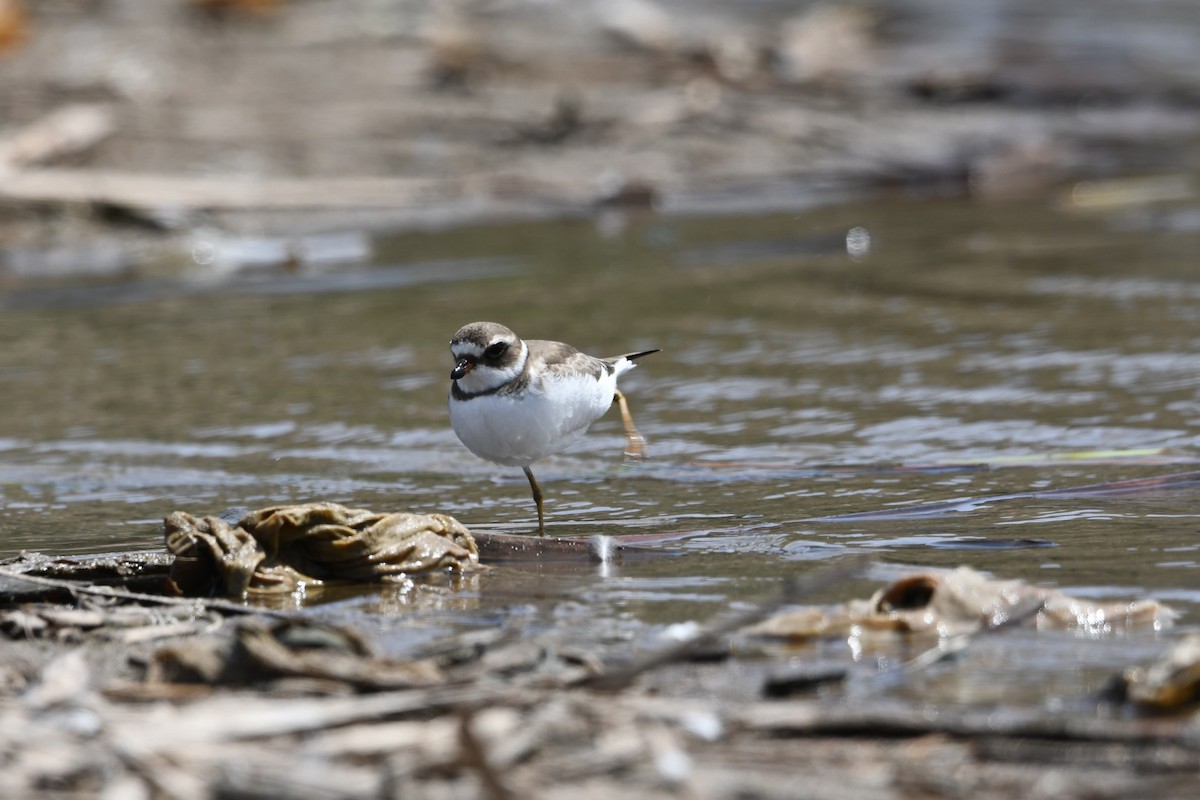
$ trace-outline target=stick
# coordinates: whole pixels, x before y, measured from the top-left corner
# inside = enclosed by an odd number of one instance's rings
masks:
[[[684,659],[694,652],[715,643],[719,638],[740,629],[754,624],[774,613],[782,606],[831,587],[855,575],[871,563],[871,558],[864,556],[853,556],[787,582],[779,596],[752,609],[733,615],[690,638],[649,653],[624,667],[606,671],[585,681],[584,685],[603,691],[615,691],[626,687],[640,674],[665,664]]]
[[[167,207],[226,210],[247,209],[358,208],[408,208],[418,204],[462,198],[465,190],[460,182],[441,179],[367,177],[347,178],[260,178],[156,175],[85,169],[41,169],[15,172],[0,182],[0,199],[45,202],[99,203],[136,208]]]
[[[202,610],[214,610],[231,614],[260,615],[282,618],[291,618],[291,614],[257,607],[242,605],[229,601],[216,598],[184,598],[147,594],[111,587],[105,587],[79,583],[72,581],[25,574],[0,567],[0,577],[66,591],[73,595],[91,595],[134,602],[183,607],[189,606]]]
[[[473,713],[464,710],[459,717],[459,741],[464,765],[476,772],[481,782],[484,796],[490,800],[515,800],[517,794],[509,787],[490,761],[482,743],[475,734],[472,728]]]
[[[888,670],[877,674],[876,678],[884,682],[900,682],[909,676],[943,660],[966,650],[978,637],[1009,630],[1020,625],[1040,613],[1045,608],[1045,600],[1033,598],[1016,608],[1000,623],[949,638],[937,646],[926,650],[893,670]]]
[[[102,105],[75,104],[62,107],[24,127],[0,141],[0,172],[45,162],[83,152],[93,147],[115,131],[115,114],[111,108]]]
[[[1050,716],[1042,709],[1011,709],[998,716],[992,709],[943,709],[935,716],[928,716],[920,706],[878,702],[862,705],[846,705],[810,700],[776,701],[744,704],[730,711],[730,724],[744,730],[775,735],[810,736],[846,735],[887,736],[920,736],[936,733],[965,737],[1034,737],[1059,740],[1137,743],[1166,741],[1194,750],[1198,748],[1198,741],[1188,734],[1189,720],[1188,716],[1153,719],[1124,719]]]

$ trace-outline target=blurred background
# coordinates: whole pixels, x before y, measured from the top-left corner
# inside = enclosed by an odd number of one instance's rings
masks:
[[[976,567],[1108,598],[1153,594],[1190,610],[1196,602],[1195,480],[1117,494],[1044,492],[1187,471],[1197,461],[1200,203],[1200,6],[1181,0],[901,0],[843,3],[665,0],[0,0],[0,553],[159,548],[163,515],[311,500],[455,514],[471,527],[527,532],[535,519],[522,474],[478,461],[455,441],[446,417],[450,334],[472,319],[497,319],[528,337],[566,340],[600,356],[660,346],[624,383],[651,456],[640,468],[621,466],[620,423],[605,418],[576,449],[538,468],[556,533],[686,533],[689,559],[539,580],[543,591],[586,592],[598,618],[688,619],[710,604],[753,595],[809,562],[863,548],[900,564]],[[845,515],[951,502],[922,517],[839,519]]]
[[[106,213],[104,231],[121,222],[178,231],[206,224],[245,231],[295,222],[300,212],[321,211],[309,225],[332,226],[331,212],[401,225],[582,211],[600,205],[643,206],[670,213],[756,208],[787,209],[835,200],[849,191],[916,190],[980,197],[1036,194],[1081,179],[1194,168],[1200,51],[1195,46],[1199,12],[1188,2],[948,0],[831,3],[772,0],[693,2],[686,0],[174,0],[146,5],[132,0],[4,0],[0,5],[0,119],[4,132],[4,234],[9,244],[44,244],[52,234],[23,204],[50,203],[62,230],[63,202]]]

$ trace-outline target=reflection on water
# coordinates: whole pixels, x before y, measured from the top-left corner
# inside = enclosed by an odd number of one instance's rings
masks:
[[[690,531],[698,535],[670,545],[681,556],[609,567],[505,565],[456,596],[367,594],[327,602],[326,614],[375,615],[414,634],[419,619],[474,625],[525,613],[546,626],[574,603],[611,636],[633,638],[628,625],[708,618],[717,605],[765,596],[804,564],[866,549],[892,564],[968,565],[1105,598],[1153,594],[1198,617],[1196,487],[1181,485],[1117,497],[1031,496],[1005,503],[990,498],[1183,471],[1197,460],[1200,282],[1194,277],[1195,230],[1164,232],[1101,215],[1073,216],[1048,204],[975,204],[909,200],[844,206],[788,216],[538,223],[377,238],[366,261],[298,270],[285,265],[207,275],[204,266],[145,265],[111,280],[0,275],[0,386],[0,551],[99,551],[160,546],[156,520],[178,507],[197,513],[321,498],[356,506],[448,512],[477,528],[533,530],[534,514],[521,472],[480,462],[457,444],[445,416],[449,335],[466,320],[495,319],[530,337],[562,338],[599,355],[662,347],[622,383],[651,451],[645,465],[622,465],[620,421],[606,418],[576,448],[540,467],[551,530],[572,534]],[[926,518],[824,518],[948,501],[955,508]],[[850,230],[870,248],[845,249]]]

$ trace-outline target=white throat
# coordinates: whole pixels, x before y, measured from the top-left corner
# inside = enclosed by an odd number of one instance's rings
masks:
[[[478,363],[467,375],[457,381],[459,387],[464,393],[473,394],[493,390],[505,384],[519,376],[524,369],[529,356],[528,348],[524,341],[520,341],[520,354],[514,362],[502,368],[497,368]]]

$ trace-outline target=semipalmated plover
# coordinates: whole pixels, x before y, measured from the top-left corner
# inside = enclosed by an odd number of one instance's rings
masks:
[[[608,358],[595,358],[559,341],[521,340],[511,329],[494,322],[475,322],[458,329],[449,345],[456,364],[452,370],[449,411],[453,429],[460,440],[474,455],[502,465],[522,467],[531,487],[537,509],[539,534],[545,535],[542,491],[530,468],[532,464],[570,445],[617,400],[627,435],[626,456],[639,459],[644,454],[644,441],[634,426],[624,395],[617,389],[617,377],[635,366],[634,359],[659,351],[649,350]]]

